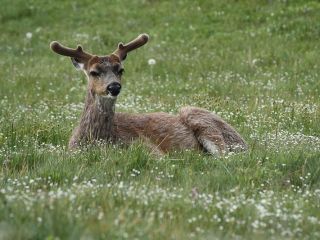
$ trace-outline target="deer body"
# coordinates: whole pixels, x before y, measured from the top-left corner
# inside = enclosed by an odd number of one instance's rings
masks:
[[[75,129],[69,142],[69,149],[78,147],[98,141],[105,141],[114,143],[118,142],[129,144],[138,139],[142,140],[151,150],[155,154],[159,155],[172,150],[194,149],[201,150],[214,154],[220,154],[229,151],[247,150],[247,146],[242,137],[238,134],[236,130],[218,116],[204,109],[193,107],[183,107],[177,116],[162,112],[156,113],[139,114],[119,113],[115,113],[115,104],[117,95],[120,93],[121,85],[121,77],[123,70],[121,62],[126,58],[127,53],[143,45],[149,40],[147,34],[143,34],[126,45],[120,43],[117,50],[110,55],[103,57],[94,56],[84,52],[80,46],[76,49],[67,48],[56,42],[51,43],[52,50],[59,54],[66,56],[70,56],[74,65],[85,72],[89,80],[85,105],[79,124]]]

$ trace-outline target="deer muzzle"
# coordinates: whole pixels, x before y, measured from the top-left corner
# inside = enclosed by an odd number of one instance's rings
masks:
[[[108,93],[109,93],[113,96],[117,96],[120,92],[121,88],[121,84],[117,82],[114,82],[110,83],[107,87],[107,89],[106,89]]]

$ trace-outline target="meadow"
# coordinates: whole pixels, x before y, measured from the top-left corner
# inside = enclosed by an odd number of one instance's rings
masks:
[[[320,45],[320,1],[287,0],[231,0],[169,1],[151,0],[79,1],[1,0],[0,19],[0,239],[260,239],[320,239],[320,67],[319,63]],[[70,48],[80,44],[89,52],[100,55],[112,53],[119,41],[127,42],[143,32],[150,34],[150,43],[127,56],[122,91],[117,100],[116,111],[129,112],[149,112],[162,111],[176,113],[180,107],[188,105],[202,107],[218,114],[234,126],[248,142],[250,148],[248,152],[217,157],[193,151],[173,152],[160,159],[154,157],[139,141],[128,147],[116,145],[103,145],[73,152],[67,150],[68,139],[81,114],[85,97],[86,81],[84,74],[76,71],[68,58],[58,56],[49,49],[50,41],[57,40]],[[156,63],[150,66],[150,59]]]

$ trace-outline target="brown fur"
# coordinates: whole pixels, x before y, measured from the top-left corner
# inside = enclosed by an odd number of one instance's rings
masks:
[[[120,142],[129,144],[138,139],[140,139],[150,148],[152,152],[158,155],[174,150],[192,149],[208,151],[213,154],[221,154],[225,152],[232,151],[247,150],[247,145],[243,139],[236,130],[218,116],[204,109],[193,107],[183,107],[177,116],[162,112],[141,114],[115,113],[115,97],[108,97],[108,92],[106,89],[108,85],[116,82],[121,84],[121,73],[117,72],[122,68],[121,63],[125,58],[128,52],[145,44],[148,39],[147,35],[141,36],[126,45],[120,44],[117,50],[109,56],[99,57],[83,52],[82,48],[78,48],[74,50],[64,47],[56,42],[51,43],[51,48],[56,52],[60,54],[78,58],[73,58],[74,65],[79,68],[78,63],[84,64],[82,69],[86,74],[88,78],[88,87],[85,105],[79,124],[75,129],[69,142],[69,148],[71,149],[99,141],[114,142],[112,143]],[[100,73],[97,76],[93,75],[92,71]]]

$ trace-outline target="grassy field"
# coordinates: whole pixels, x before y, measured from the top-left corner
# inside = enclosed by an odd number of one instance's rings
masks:
[[[320,45],[320,1],[289,1],[271,0],[251,1],[187,0],[171,1],[149,0],[81,1],[1,0],[0,21],[0,239],[240,239],[320,239],[320,67],[319,63]],[[146,112],[163,111],[176,113],[181,106],[190,105],[202,107],[217,113],[229,122],[244,136],[250,147],[249,152],[217,158],[197,152],[174,152],[161,159],[155,158],[138,142],[127,148],[119,146],[100,146],[86,151],[68,152],[66,146],[73,127],[77,124],[84,102],[86,83],[86,77],[74,69],[69,59],[56,55],[49,50],[49,42],[57,40],[72,48],[80,43],[87,51],[97,54],[108,54],[114,50],[118,42],[131,40],[143,32],[149,33],[151,40],[146,46],[129,55],[125,63],[123,90],[118,98],[116,110],[126,112]],[[148,65],[148,59],[155,59],[156,65]]]

